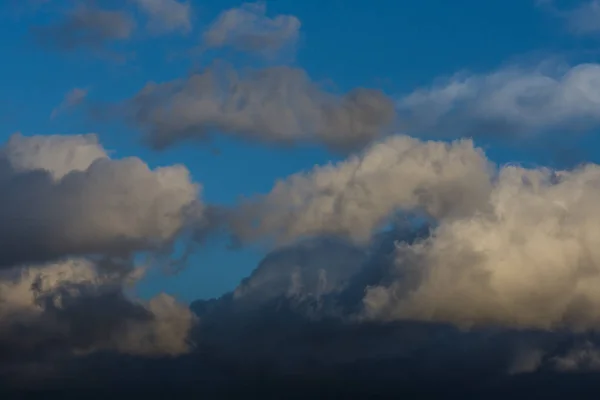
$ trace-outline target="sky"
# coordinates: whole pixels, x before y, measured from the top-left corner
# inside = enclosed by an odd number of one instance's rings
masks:
[[[8,2],[3,6],[0,47],[7,60],[0,65],[3,140],[16,131],[25,135],[97,133],[105,147],[119,156],[139,156],[151,165],[164,165],[176,162],[186,164],[196,181],[203,182],[206,199],[212,203],[231,204],[240,197],[266,192],[274,181],[291,173],[340,157],[334,153],[312,145],[282,150],[217,136],[210,144],[198,147],[186,142],[159,152],[142,147],[135,128],[116,121],[108,121],[93,117],[90,108],[96,103],[121,101],[132,96],[150,81],[161,82],[181,78],[193,70],[221,60],[242,68],[285,64],[303,68],[311,78],[341,93],[360,86],[380,89],[394,98],[458,73],[485,74],[508,65],[533,65],[549,60],[595,62],[595,35],[572,35],[565,20],[546,6],[530,1],[467,1],[458,5],[443,1],[426,0],[418,2],[380,1],[367,7],[360,1],[314,1],[296,2],[279,0],[265,3],[265,19],[288,14],[300,22],[297,38],[278,54],[266,57],[236,52],[226,48],[191,52],[201,45],[202,34],[222,12],[242,5],[238,2],[218,1],[191,2],[185,18],[187,28],[160,35],[144,32],[143,27],[128,39],[106,44],[115,53],[107,56],[86,47],[60,51],[42,46],[32,33],[37,27],[60,22],[64,12],[77,4],[68,1]],[[218,296],[234,288],[240,280],[252,271],[264,252],[261,248],[231,251],[223,241],[197,252],[190,261],[193,266],[170,278],[149,279],[139,287],[144,297],[163,290],[187,301]],[[535,154],[537,145],[524,151],[520,147],[501,144],[490,151],[496,161],[553,161],[552,156]],[[74,89],[86,94],[75,106],[60,106]],[[89,7],[118,8],[118,2],[107,1]],[[592,162],[596,155],[587,147],[586,154]],[[573,4],[560,4],[566,11]]]
[[[230,361],[245,356],[304,366],[303,341],[316,330],[329,338],[306,353],[325,365],[378,358],[381,351],[403,358],[401,369],[411,362],[426,380],[452,368],[432,371],[427,356],[449,367],[460,357],[454,345],[465,346],[467,377],[480,369],[506,375],[600,370],[600,351],[595,333],[600,325],[600,298],[596,293],[599,260],[600,191],[600,0],[396,1],[323,0],[242,2],[226,0],[5,0],[0,9],[0,173],[0,348],[11,352],[0,371],[31,376],[31,363],[51,362],[69,371],[70,360],[102,352],[141,357],[195,355],[196,345]],[[364,352],[335,344],[339,337],[367,345]],[[371,325],[377,323],[399,332],[386,336]],[[311,325],[316,320],[337,320],[341,325]],[[300,337],[285,343],[289,333],[285,320]],[[255,333],[242,341],[240,325]],[[255,321],[277,327],[264,333]],[[429,347],[415,338],[422,328]],[[18,333],[22,324],[32,329],[29,336]],[[496,341],[486,341],[491,327]],[[479,357],[482,348],[491,356]]]

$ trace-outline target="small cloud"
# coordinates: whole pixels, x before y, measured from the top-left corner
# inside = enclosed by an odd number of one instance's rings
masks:
[[[135,0],[135,2],[141,10],[145,13],[148,18],[148,30],[156,34],[169,33],[177,31],[184,33],[189,33],[192,29],[192,25],[191,21],[192,11],[191,6],[189,2],[182,2],[175,0]]]
[[[74,88],[66,94],[63,100],[52,112],[50,118],[53,119],[60,114],[73,108],[79,105],[84,101],[88,94],[88,90],[83,88]]]
[[[580,35],[596,34],[600,33],[600,1],[594,0],[583,4],[576,8],[565,12],[564,15],[567,21],[568,28],[574,33]]]
[[[545,9],[556,17],[563,20],[566,24],[567,29],[573,34],[582,36],[589,35],[597,35],[600,31],[600,0],[591,0],[581,3],[576,7],[568,9],[563,9],[557,6],[554,0],[536,0],[536,5]]]
[[[82,6],[74,9],[67,14],[65,19],[56,24],[35,28],[34,32],[41,44],[64,51],[72,51],[84,48],[100,49],[110,42],[130,39],[136,24],[126,13],[119,11],[90,8]]]
[[[221,13],[204,34],[204,45],[210,48],[232,47],[237,50],[252,53],[273,54],[289,46],[294,46],[298,40],[301,23],[299,19],[292,15],[278,15],[272,18],[266,17],[266,4],[262,2],[256,3],[247,3],[238,8],[229,9]]]

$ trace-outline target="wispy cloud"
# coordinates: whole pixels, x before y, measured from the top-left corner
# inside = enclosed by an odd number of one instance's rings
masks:
[[[79,105],[84,101],[88,94],[88,89],[84,88],[74,88],[66,94],[63,100],[51,113],[50,118],[53,119],[59,115]]]
[[[557,5],[555,0],[536,0],[536,5],[545,9],[559,19],[564,21],[569,32],[575,35],[583,36],[586,35],[597,35],[600,31],[600,0],[588,0],[580,2],[577,6],[569,8],[562,8]]]
[[[426,133],[476,136],[485,135],[527,135],[559,129],[568,126],[571,131],[591,128],[600,125],[600,64],[581,64],[567,69],[552,68],[548,69],[536,68],[506,67],[487,74],[458,74],[448,79],[439,79],[431,86],[418,89],[398,99],[398,111],[407,131],[417,134]]]
[[[42,44],[65,51],[71,51],[83,48],[101,49],[110,42],[121,41],[130,38],[135,28],[135,21],[123,11],[101,9],[84,6],[79,6],[67,13],[64,19],[54,24],[35,28],[34,33]]]
[[[600,33],[600,1],[596,0],[593,0],[582,4],[578,7],[564,12],[564,18],[565,16],[569,28],[573,33],[581,35],[592,34],[596,34]]]
[[[192,11],[191,5],[189,1],[165,0],[134,0],[137,5],[148,17],[148,22],[147,26],[148,30],[155,34],[160,34],[174,32],[179,32],[186,33],[192,31],[192,21],[191,23]]]

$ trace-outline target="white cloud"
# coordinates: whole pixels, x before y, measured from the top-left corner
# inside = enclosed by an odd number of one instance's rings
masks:
[[[591,128],[600,125],[600,64],[581,64],[566,70],[530,69],[509,67],[484,75],[470,75],[464,74],[436,83],[430,87],[419,89],[399,99],[397,103],[399,113],[404,122],[408,132],[419,133],[474,135],[502,134],[508,135],[532,134],[568,127],[572,130]]]
[[[134,0],[138,6],[149,18],[148,29],[156,34],[178,31],[184,33],[190,32],[192,28],[191,18],[192,14],[191,4],[187,1],[169,0]]]
[[[497,325],[515,328],[553,329],[564,328],[579,331],[598,328],[600,324],[600,297],[595,289],[600,283],[600,255],[598,244],[600,240],[600,215],[595,204],[600,197],[600,165],[588,165],[572,171],[556,171],[508,166],[501,169],[487,200],[488,208],[481,208],[454,220],[442,220],[429,238],[412,245],[402,244],[398,246],[395,272],[400,278],[391,284],[370,288],[365,298],[366,311],[369,316],[383,320],[408,319],[449,322],[462,326]]]
[[[229,9],[221,13],[204,34],[204,42],[206,46],[214,48],[229,46],[242,51],[272,54],[286,47],[295,45],[299,37],[299,32],[301,24],[299,19],[291,15],[278,15],[272,18],[266,17],[266,2],[247,3],[238,8]]]

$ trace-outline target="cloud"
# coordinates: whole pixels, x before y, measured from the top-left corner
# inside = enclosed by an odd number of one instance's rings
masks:
[[[52,112],[50,118],[52,119],[68,110],[69,110],[77,106],[83,102],[87,96],[89,90],[80,88],[74,88],[66,94],[63,100]]]
[[[34,361],[47,362],[59,362],[66,357],[81,356],[99,351],[108,351],[141,356],[179,355],[190,351],[189,335],[196,319],[188,308],[175,302],[173,298],[163,294],[145,302],[130,298],[125,293],[127,284],[137,280],[138,269],[124,270],[116,274],[106,270],[103,266],[84,259],[69,259],[58,263],[23,267],[2,271],[0,278],[0,346],[3,350],[2,366]]]
[[[155,34],[174,32],[188,33],[192,30],[191,16],[192,10],[189,2],[183,2],[176,0],[134,0],[140,9],[146,14],[149,19],[148,24],[148,29]]]
[[[101,49],[110,42],[126,40],[130,38],[135,27],[135,22],[125,13],[121,11],[109,10],[80,6],[68,12],[63,20],[58,23],[35,28],[34,32],[37,38],[42,44],[65,51],[71,51],[83,48]]]
[[[462,327],[498,326],[512,329],[569,330],[579,332],[597,329],[600,323],[600,298],[594,288],[600,283],[600,254],[597,250],[600,220],[595,204],[600,195],[600,165],[588,164],[571,170],[529,169],[514,165],[493,168],[491,162],[470,141],[444,142],[424,142],[405,136],[396,136],[374,145],[363,153],[336,164],[313,168],[310,172],[297,174],[278,182],[268,194],[249,199],[240,205],[240,213],[232,217],[232,229],[245,243],[267,238],[278,244],[292,243],[300,239],[322,235],[344,236],[358,244],[365,244],[399,212],[422,213],[431,221],[430,234],[415,243],[397,243],[394,266],[388,272],[394,279],[365,286],[364,313],[365,318],[384,321],[413,320],[449,323]]]
[[[585,2],[576,8],[565,12],[565,16],[569,28],[573,33],[581,35],[592,34],[596,34],[600,32],[600,1],[594,0]]]
[[[412,274],[412,281],[399,280],[393,284],[370,288],[365,299],[366,312],[377,318],[434,320],[450,322],[461,326],[494,325],[517,328],[586,330],[596,329],[600,321],[600,300],[594,288],[600,275],[597,267],[600,255],[595,244],[598,236],[597,221],[600,216],[594,207],[600,175],[600,166],[587,165],[571,171],[556,171],[508,166],[501,169],[488,199],[489,207],[452,221],[441,221],[430,237],[417,244],[398,246],[396,268],[400,275]]]
[[[554,0],[537,0],[536,4],[541,7],[545,7],[557,17],[563,20],[566,24],[567,28],[572,34],[581,36],[592,35],[597,35],[600,31],[600,1],[596,0],[581,1],[576,7],[566,9],[557,7]]]
[[[304,237],[325,234],[344,236],[358,243],[368,242],[376,229],[388,223],[395,213],[400,210],[421,209],[434,218],[456,218],[484,206],[491,186],[489,172],[491,166],[481,151],[473,147],[473,143],[467,139],[449,144],[438,142],[424,142],[405,136],[392,136],[371,147],[361,154],[335,164],[316,167],[308,173],[299,173],[277,182],[270,193],[246,200],[232,219],[234,232],[244,242],[263,237],[271,238],[282,244],[293,242]]]
[[[321,238],[295,244],[268,254],[247,279],[242,282],[232,293],[232,299],[237,307],[247,309],[260,308],[271,301],[286,298],[298,301],[304,301],[308,299],[319,299],[344,290],[353,276],[361,269],[367,258],[364,250],[342,240],[331,238]]]
[[[565,354],[554,357],[552,361],[553,361],[555,368],[561,371],[573,372],[578,371],[596,371],[600,370],[600,352],[594,343],[588,341],[572,348]]]
[[[301,23],[299,19],[291,15],[278,15],[273,18],[266,17],[266,2],[246,3],[238,8],[233,8],[222,12],[203,35],[205,46],[210,48],[231,47],[237,50],[252,53],[273,54],[287,47],[293,47],[298,40]]]
[[[12,136],[6,145],[0,149],[0,185],[3,194],[0,198],[0,240],[4,245],[0,251],[0,265],[6,267],[21,263],[47,261],[71,255],[99,254],[126,257],[133,252],[158,249],[169,244],[187,224],[197,221],[203,209],[197,197],[200,187],[191,181],[187,169],[179,165],[151,169],[141,160],[134,157],[117,160],[111,160],[93,135],[53,136],[39,136],[25,137],[18,134]]]
[[[178,165],[151,169],[138,158],[111,159],[94,134],[66,136],[55,135],[26,137],[15,133],[0,149],[0,241],[3,245],[0,251],[0,367],[0,379],[16,377],[27,382],[56,377],[75,358],[87,357],[94,353],[104,353],[143,357],[179,356],[192,350],[191,333],[198,320],[189,309],[164,293],[146,301],[135,299],[130,289],[143,275],[148,266],[134,267],[133,261],[148,251],[162,256],[186,228],[200,221],[204,208],[198,198],[200,186],[191,181],[188,170]]]
[[[449,79],[440,81],[427,88],[418,89],[398,100],[398,112],[404,123],[406,131],[414,134],[455,135],[485,135],[522,136],[568,128],[572,131],[589,129],[598,126],[600,122],[598,87],[600,83],[600,66],[596,64],[582,64],[563,70],[542,68],[530,69],[507,67],[488,74],[478,75],[459,74]]]
[[[377,137],[394,121],[394,109],[392,101],[379,91],[363,88],[355,89],[341,96],[324,91],[301,70],[287,67],[273,67],[242,75],[230,70],[212,68],[183,80],[158,84],[150,83],[134,97],[123,105],[123,109],[133,123],[145,131],[147,140],[154,148],[163,148],[187,139],[202,139],[214,132],[233,135],[248,140],[256,140],[282,145],[300,142],[317,142],[337,150],[347,150],[362,146]]]

